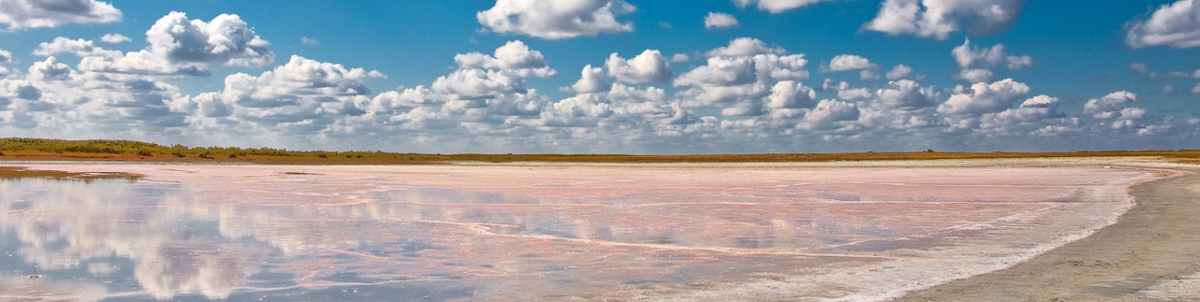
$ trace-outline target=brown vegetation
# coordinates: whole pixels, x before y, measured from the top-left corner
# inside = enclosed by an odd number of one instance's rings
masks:
[[[30,170],[18,167],[0,167],[0,180],[11,180],[25,178],[39,178],[57,180],[68,180],[88,182],[95,180],[104,180],[121,179],[133,181],[141,178],[144,176],[135,174],[114,172],[92,173],[83,173],[48,170]]]
[[[1159,150],[1123,151],[1027,152],[937,152],[930,150],[915,152],[798,153],[742,154],[642,155],[608,154],[437,154],[397,153],[378,151],[302,151],[268,148],[208,147],[166,146],[157,144],[124,140],[67,140],[24,138],[0,138],[0,160],[57,160],[124,161],[242,162],[271,164],[425,164],[447,162],[578,162],[601,163],[705,163],[740,162],[806,162],[964,159],[1095,157],[1124,157],[1133,156],[1156,157],[1191,163],[1200,163],[1200,150],[1163,151]]]

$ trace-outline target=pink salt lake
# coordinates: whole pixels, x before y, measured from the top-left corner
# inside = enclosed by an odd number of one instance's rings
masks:
[[[0,300],[199,300],[218,299],[278,301],[312,300],[447,301],[536,300],[885,300],[908,291],[1007,267],[1108,225],[1133,204],[1126,187],[1156,177],[1153,171],[1080,165],[1041,165],[987,166],[985,161],[943,165],[914,163],[713,165],[530,165],[316,166],[72,164],[29,164],[34,169],[139,173],[147,176],[142,180],[80,182],[27,179],[0,181]]]

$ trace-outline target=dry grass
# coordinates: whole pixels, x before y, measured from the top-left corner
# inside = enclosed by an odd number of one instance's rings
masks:
[[[377,151],[301,151],[266,148],[206,147],[167,146],[133,141],[85,140],[81,141],[18,138],[0,139],[0,160],[111,161],[194,162],[277,164],[432,164],[448,162],[478,162],[501,163],[524,162],[631,163],[707,163],[792,162],[867,161],[911,160],[1039,158],[1090,157],[1157,157],[1184,163],[1200,163],[1200,150],[1161,151],[1157,150],[1133,151],[1021,152],[886,152],[818,153],[655,155],[593,154],[432,154],[396,153]]]
[[[132,181],[137,180],[143,177],[142,175],[127,173],[112,172],[86,173],[70,172],[50,170],[30,170],[19,167],[0,167],[0,180],[12,180],[26,178],[39,178],[57,180],[64,180],[90,182],[96,180],[118,180],[122,179]]]

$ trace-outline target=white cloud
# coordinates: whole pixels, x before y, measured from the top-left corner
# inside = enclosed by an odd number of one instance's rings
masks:
[[[824,1],[831,1],[829,0],[732,0],[734,4],[741,8],[757,3],[757,7],[761,10],[765,10],[775,14],[789,10],[802,7]]]
[[[367,103],[366,95],[372,93],[363,81],[369,78],[380,78],[385,76],[375,70],[368,71],[361,68],[346,68],[342,65],[317,61],[293,55],[288,62],[258,76],[239,73],[226,77],[224,89],[220,93],[219,103],[213,99],[197,98],[203,117],[215,117],[230,116],[230,122],[245,123],[278,131],[309,134],[321,131],[341,117],[356,114],[355,103]],[[255,130],[243,126],[240,130]]]
[[[78,74],[67,65],[62,63],[59,63],[55,57],[49,57],[45,60],[40,62],[36,62],[29,68],[30,78],[45,82],[58,81],[65,81],[77,78]]]
[[[826,78],[823,82],[821,87],[821,91],[832,92],[843,90],[850,89],[850,84],[844,81],[840,82],[835,81],[830,78]]]
[[[12,56],[11,52],[1,49],[0,50],[0,64],[6,64],[12,62]]]
[[[1148,67],[1143,63],[1131,63],[1128,68],[1129,72],[1132,74],[1144,74],[1148,73]]]
[[[842,122],[852,122],[859,118],[860,112],[855,104],[833,100],[822,100],[815,108],[808,112],[797,126],[797,128],[808,130],[823,130],[836,129],[841,127]]]
[[[675,53],[671,58],[671,62],[676,62],[676,63],[689,61],[691,57],[686,54],[682,53]],[[1197,71],[1200,72],[1200,70]]]
[[[455,62],[463,69],[489,69],[493,68],[511,71],[523,77],[551,77],[557,74],[556,70],[549,67],[546,60],[540,51],[532,50],[520,40],[513,40],[496,49],[493,56],[475,52],[455,55]]]
[[[994,73],[988,69],[961,69],[956,77],[972,83],[987,82],[991,81],[995,79]]]
[[[616,21],[616,16],[633,12],[636,8],[622,0],[590,0],[568,1],[542,0],[498,0],[494,7],[477,13],[477,21],[493,32],[507,34],[523,34],[545,39],[559,39],[583,36],[592,36],[602,33],[617,33],[634,31],[633,23]]]
[[[1023,101],[1017,108],[1011,108],[1001,112],[984,114],[980,119],[979,131],[993,136],[1020,136],[1024,135],[1045,136],[1050,136],[1080,131],[1078,118],[1070,118],[1057,111],[1059,99],[1045,95],[1039,95]]]
[[[460,69],[446,76],[440,77],[434,81],[431,87],[433,91],[449,95],[456,99],[468,100],[494,97],[504,94],[525,92],[524,81],[519,75],[511,71],[502,70]]]
[[[905,65],[901,64],[894,67],[893,69],[886,73],[886,78],[889,80],[897,80],[902,79],[909,76],[913,71],[913,69]]]
[[[713,28],[720,29],[732,27],[739,25],[738,20],[730,14],[715,12],[709,12],[704,19],[705,28]]]
[[[929,0],[885,0],[881,5],[877,17],[864,25],[864,29],[878,31],[893,35],[910,34],[921,37],[931,37],[940,40],[946,39],[950,33],[960,31],[965,25],[969,34],[982,35],[996,33],[1006,30],[1016,23],[1027,0],[985,0],[963,1]]]
[[[621,57],[616,53],[612,53],[606,61],[605,66],[608,70],[609,75],[616,77],[618,80],[630,83],[638,83],[665,82],[670,81],[674,74],[667,59],[657,50],[647,50],[631,59],[627,60]]]
[[[1085,105],[1082,113],[1096,119],[1109,119],[1122,116],[1122,110],[1125,109],[1125,104],[1136,102],[1137,98],[1136,94],[1126,91],[1117,91],[1109,94],[1103,97],[1090,99]]]
[[[1192,0],[1181,0],[1172,4],[1160,6],[1157,10],[1153,12],[1148,20],[1134,20],[1126,24],[1127,33],[1125,43],[1134,49],[1152,46],[1169,46],[1173,48],[1187,48],[1200,46],[1200,6]]]
[[[708,56],[712,57],[721,56],[751,56],[759,54],[774,54],[779,55],[786,54],[786,51],[780,47],[770,48],[766,43],[754,38],[743,37],[731,40],[728,46],[716,48],[708,52]]]
[[[1011,108],[1013,104],[1028,93],[1030,89],[1025,83],[1016,82],[1011,79],[1006,79],[989,84],[981,82],[972,85],[969,94],[965,93],[954,94],[936,109],[940,113],[955,116],[977,116],[986,113],[1000,112]]]
[[[681,101],[682,105],[687,107],[714,106],[720,108],[723,116],[755,116],[769,112],[763,108],[765,104],[785,105],[796,102],[788,102],[780,94],[774,101],[768,96],[773,93],[772,88],[784,89],[777,82],[784,81],[800,82],[807,79],[809,74],[805,67],[808,62],[802,54],[786,55],[786,50],[779,48],[768,48],[765,43],[754,39],[745,38],[734,40],[729,47],[722,47],[711,51],[706,65],[699,66],[676,77],[672,85],[679,86],[690,86],[691,88],[676,93],[675,98]]]
[[[830,62],[828,69],[835,72],[843,71],[868,69],[877,68],[877,65],[873,64],[866,58],[860,56],[847,54],[842,54],[834,57]]]
[[[1027,55],[1019,56],[1013,55],[1009,55],[1002,44],[997,44],[989,48],[981,48],[971,45],[969,39],[966,39],[963,44],[954,48],[951,53],[958,64],[960,69],[957,77],[969,81],[973,83],[990,81],[994,79],[994,73],[989,69],[995,67],[1004,66],[1011,70],[1016,70],[1033,67],[1033,59]]]
[[[0,0],[0,24],[6,24],[8,30],[17,30],[31,28],[55,27],[68,23],[111,23],[121,21],[122,13],[110,4],[94,0],[70,0],[56,1],[34,0]]]
[[[802,83],[794,81],[781,81],[772,86],[771,93],[766,99],[768,108],[774,109],[793,108],[805,108],[812,107],[816,101],[816,95],[814,89],[804,86]]]
[[[1178,91],[1171,85],[1166,85],[1157,91],[1158,94],[1163,95],[1174,95],[1178,93]]]
[[[927,107],[936,104],[938,95],[933,91],[932,87],[922,87],[919,83],[909,80],[900,80],[891,82],[876,91],[877,100],[874,105],[889,110],[896,109],[913,110]]]
[[[837,97],[842,100],[852,101],[865,100],[871,98],[873,95],[868,89],[864,88],[850,88],[846,89],[838,90]]]
[[[171,12],[156,22],[147,32],[147,40],[150,44],[149,51],[178,66],[186,66],[207,67],[227,65],[252,66],[265,66],[273,63],[274,55],[267,47],[269,43],[258,36],[251,27],[236,15],[222,14],[207,22],[200,20],[190,20],[183,12]]]
[[[569,88],[578,93],[591,93],[607,91],[611,88],[611,85],[604,77],[603,69],[599,67],[593,67],[590,64],[585,66],[581,72],[581,78]]]
[[[299,39],[303,45],[319,45],[321,44],[319,40],[312,38],[308,38],[307,36],[303,36]]]
[[[101,56],[110,57],[119,57],[123,54],[118,51],[105,50],[105,49],[95,46],[93,41],[81,39],[74,40],[62,37],[56,37],[53,41],[40,43],[36,49],[31,54],[42,56],[52,56],[59,53],[69,53],[81,57]]]
[[[114,44],[133,41],[131,39],[118,33],[110,33],[102,36],[100,40],[106,43]]]
[[[103,49],[94,45],[93,41],[81,39],[73,40],[57,36],[52,42],[41,43],[33,53],[37,55],[48,56],[60,53],[70,53],[81,57],[78,67],[83,71],[101,74],[107,78],[120,81],[144,79],[148,77],[163,77],[174,78],[194,76],[209,76],[211,68],[234,65],[243,66],[263,66],[273,63],[274,55],[267,47],[268,42],[257,36],[251,28],[236,15],[221,14],[209,22],[188,19],[184,13],[172,12],[156,22],[147,33],[147,40],[151,45],[143,50],[123,54],[119,51]]]
[[[707,60],[707,64],[698,67],[681,75],[674,80],[674,86],[722,86],[739,85],[753,83],[756,79],[754,62],[752,57],[712,57]]]
[[[860,76],[860,80],[865,81],[875,81],[879,80],[880,76],[877,70],[878,69],[866,69],[859,72]]]

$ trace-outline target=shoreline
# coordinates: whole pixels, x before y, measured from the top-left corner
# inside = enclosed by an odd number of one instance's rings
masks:
[[[1115,222],[1083,238],[1066,244],[1011,267],[954,281],[907,293],[894,301],[1171,301],[1200,295],[1200,282],[1191,277],[1200,273],[1200,247],[1200,222],[1200,207],[1196,206],[1200,193],[1200,169],[1175,167],[1170,170],[1180,174],[1130,186],[1129,190],[1136,203]]]

